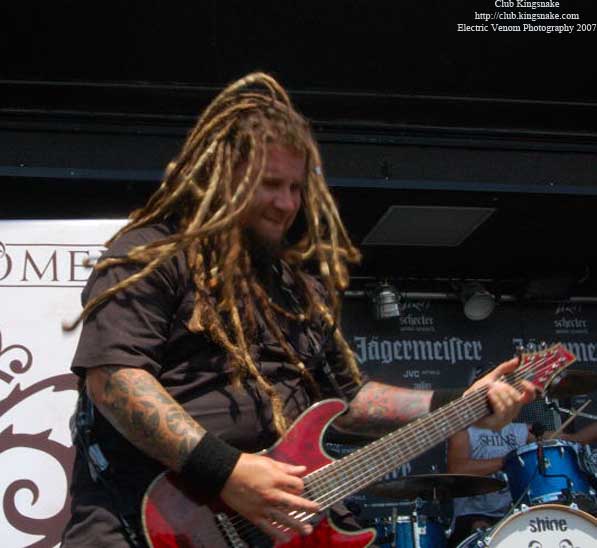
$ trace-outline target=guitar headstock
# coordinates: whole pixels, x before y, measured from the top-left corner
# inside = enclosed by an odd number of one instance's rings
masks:
[[[547,348],[532,352],[523,352],[520,356],[520,364],[517,371],[522,374],[524,379],[529,381],[534,384],[539,391],[543,394],[555,377],[559,374],[576,360],[576,356],[562,345],[560,342]]]

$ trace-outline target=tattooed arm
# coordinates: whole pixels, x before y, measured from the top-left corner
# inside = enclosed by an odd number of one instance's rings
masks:
[[[120,433],[134,445],[148,455],[173,470],[180,471],[187,457],[206,432],[197,422],[193,420],[152,375],[142,369],[114,366],[104,366],[89,369],[86,378],[87,389],[90,397],[100,411]]]
[[[348,411],[333,423],[341,430],[378,435],[383,434],[399,426],[429,412],[433,391],[414,390],[371,381],[365,384],[350,403]],[[518,359],[515,358],[501,364],[476,382],[466,391],[465,395],[484,386],[488,387],[487,396],[493,413],[475,424],[493,430],[498,430],[513,420],[520,411],[521,407],[533,399],[535,390],[534,386],[526,381],[522,381],[521,392],[499,379],[505,374],[513,371],[518,366]]]
[[[115,366],[104,366],[89,369],[86,378],[87,390],[93,402],[112,425],[135,446],[151,457],[175,471],[180,471],[192,451],[206,432],[169,394],[153,376],[143,369]],[[243,453],[225,484],[220,494],[225,503],[254,523],[273,538],[282,541],[287,540],[280,528],[273,525],[273,521],[291,528],[302,534],[310,534],[312,527],[289,516],[290,511],[317,512],[319,505],[299,496],[305,487],[301,478],[305,471],[305,467],[278,462],[264,456]]]
[[[395,428],[428,412],[430,407],[432,391],[415,390],[383,384],[378,382],[370,381],[364,385],[351,402],[347,412],[335,421],[334,425],[340,429],[353,432],[377,435],[382,435]]]

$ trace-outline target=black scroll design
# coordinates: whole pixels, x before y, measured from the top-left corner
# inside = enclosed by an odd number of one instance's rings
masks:
[[[33,361],[33,356],[30,350],[23,345],[15,344],[3,348],[2,343],[2,334],[0,331],[0,381],[10,384],[14,380],[15,376],[25,373],[31,368]],[[7,372],[9,369],[11,373]]]
[[[70,498],[67,494],[61,510],[53,516],[46,518],[34,518],[21,514],[16,505],[16,497],[18,492],[24,489],[31,492],[34,506],[37,501],[40,493],[39,488],[34,481],[26,477],[17,477],[8,486],[2,498],[3,512],[11,526],[22,532],[43,537],[30,546],[37,548],[51,548],[60,542],[61,534],[70,514]],[[64,471],[65,477],[70,478],[75,454],[75,447],[67,447],[49,438],[51,431],[46,431],[35,434],[22,434],[14,432],[11,425],[0,433],[0,454],[11,448],[24,447],[40,451],[48,455],[59,463]],[[53,388],[54,392],[77,389],[76,376],[69,374],[65,374],[43,380],[23,390],[18,384],[6,398],[0,401],[0,417],[31,396],[48,388]],[[19,476],[20,471],[15,472]]]

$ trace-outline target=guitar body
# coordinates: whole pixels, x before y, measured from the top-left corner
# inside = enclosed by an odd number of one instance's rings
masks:
[[[151,548],[228,548],[234,546],[251,546],[251,542],[240,537],[238,529],[232,523],[236,516],[220,502],[202,499],[200,494],[187,491],[177,475],[171,472],[167,472],[157,477],[146,492],[142,507],[142,517],[145,534]],[[336,416],[345,410],[346,404],[340,400],[333,399],[320,402],[306,410],[293,424],[286,434],[270,449],[262,453],[276,460],[292,464],[306,466],[305,476],[333,461],[323,450],[322,439],[326,427]],[[275,544],[276,548],[320,548],[327,547],[362,548],[370,545],[375,537],[375,531],[371,529],[349,532],[338,528],[324,515],[307,538],[294,533],[288,542]],[[258,539],[255,546],[271,546],[272,541]],[[241,528],[249,523],[243,522]]]

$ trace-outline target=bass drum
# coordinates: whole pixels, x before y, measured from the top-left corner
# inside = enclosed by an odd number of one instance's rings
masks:
[[[528,508],[523,506],[523,510],[507,518],[488,531],[482,531],[468,537],[458,548],[587,548],[596,546],[597,530],[597,520],[589,514],[566,506],[551,504],[546,504]]]

